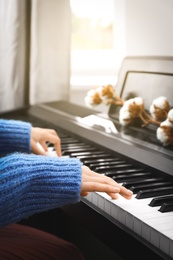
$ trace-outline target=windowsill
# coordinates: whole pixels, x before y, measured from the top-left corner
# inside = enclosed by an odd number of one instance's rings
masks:
[[[117,81],[117,75],[113,75],[103,76],[99,75],[95,76],[90,76],[85,75],[81,76],[71,76],[70,85],[71,85],[71,89],[76,90],[86,90],[90,89],[94,87],[107,85],[110,84],[114,86],[116,85]]]

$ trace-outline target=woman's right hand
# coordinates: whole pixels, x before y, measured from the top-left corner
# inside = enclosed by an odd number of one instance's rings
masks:
[[[102,174],[97,173],[89,169],[91,168],[88,167],[83,165],[82,168],[82,177],[81,192],[81,196],[87,196],[89,192],[105,192],[113,199],[118,199],[118,194],[119,194],[125,198],[127,199],[131,199],[133,194],[133,192],[120,185],[115,181],[113,179]]]

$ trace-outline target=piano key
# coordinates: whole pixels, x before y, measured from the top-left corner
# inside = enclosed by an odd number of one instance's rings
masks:
[[[140,190],[144,190],[154,188],[171,186],[170,185],[173,183],[170,181],[165,182],[167,181],[163,182],[158,182],[150,184],[146,184],[138,185],[130,187],[130,190],[132,190],[134,194],[138,193]]]
[[[104,166],[109,166],[113,165],[122,164],[126,162],[117,158],[113,159],[115,160],[109,161],[95,162],[91,162],[90,164],[90,168],[95,169],[97,168],[95,167]]]
[[[120,196],[119,196],[118,200],[112,200],[107,194],[99,192],[101,193],[93,193],[89,194],[86,198],[82,198],[84,202],[88,200],[99,209],[100,209],[108,215],[108,218],[110,215],[113,222],[114,218],[117,222],[117,220],[128,228],[135,232],[138,236],[142,237],[155,246],[171,257],[173,257],[173,249],[171,252],[169,248],[173,248],[173,241],[169,233],[170,229],[172,229],[172,235],[173,233],[173,228],[172,213],[166,213],[166,217],[163,218],[163,213],[159,212],[157,207],[153,208],[148,206],[149,202],[150,202],[151,198],[144,199],[138,200],[134,195],[131,200],[127,200]],[[170,245],[163,248],[163,244]]]
[[[102,158],[100,159],[108,158],[111,156],[109,154],[105,154],[105,153],[100,152],[96,154],[90,154],[92,153],[85,155],[79,155],[73,154],[73,156],[75,156],[84,162],[91,159],[95,159]]]
[[[95,150],[97,151],[92,152],[90,151],[76,152],[71,153],[71,157],[76,157],[80,159],[91,158],[91,157],[95,157],[99,156],[106,157],[106,155],[101,151]]]
[[[173,195],[168,195],[166,196],[156,197],[152,199],[150,203],[149,202],[149,206],[153,207],[157,206],[161,206],[163,203],[172,202],[173,202]]]
[[[164,178],[160,177],[161,178],[157,177],[159,178],[144,178],[142,181],[143,185],[145,183],[149,184],[156,183],[156,182],[165,180]],[[141,183],[141,180],[138,180],[134,181],[127,181],[123,183],[122,182],[122,186],[126,187],[128,189],[134,185]]]
[[[107,156],[109,157],[99,158],[95,157],[93,158],[89,158],[83,159],[83,161],[85,164],[85,165],[89,166],[93,164],[94,162],[94,164],[99,163],[97,164],[102,163],[104,163],[102,162],[107,163],[113,162],[118,159],[113,157]]]
[[[173,192],[173,185],[170,185],[172,186],[158,188],[156,189],[151,189],[139,191],[136,196],[136,198],[141,199],[149,197],[154,197],[164,195],[172,194]]]
[[[108,165],[106,166],[99,166],[95,168],[95,171],[99,173],[103,173],[107,171],[107,170],[112,171],[110,170],[115,170],[115,171],[120,168],[127,168],[134,167],[130,164],[125,163],[125,164]]]
[[[163,213],[173,211],[173,202],[166,202],[168,203],[163,203],[159,210],[159,211]]]
[[[88,154],[88,151],[92,151],[96,152],[97,151],[96,148],[88,146],[85,147],[83,148],[84,147],[80,148],[81,147],[75,148],[71,148],[70,150],[70,148],[66,150],[63,149],[63,154],[66,155],[68,154],[73,156],[77,156],[77,154]]]
[[[131,180],[135,181],[133,180],[138,180],[138,179],[142,180],[143,177],[144,179],[148,176],[151,176],[151,173],[136,173],[132,174],[126,174],[128,175],[124,174],[120,175],[120,174],[115,176],[115,175],[111,178],[115,180],[115,181],[123,183],[125,181]],[[105,175],[109,176],[111,175],[107,174]]]
[[[80,141],[79,140],[72,137],[69,137],[65,138],[61,138],[61,144],[73,144],[80,143]]]
[[[108,177],[116,178],[117,175],[121,175],[122,174],[128,178],[128,177],[132,178],[130,177],[133,173],[133,176],[140,176],[147,175],[145,176],[151,175],[151,173],[143,172],[142,169],[137,169],[131,168],[133,169],[128,169],[113,171],[109,171],[105,172],[105,175],[110,176]]]
[[[62,150],[71,149],[79,148],[79,147],[84,149],[88,147],[92,147],[89,145],[87,145],[83,143],[68,144],[62,144],[61,142],[61,146]]]

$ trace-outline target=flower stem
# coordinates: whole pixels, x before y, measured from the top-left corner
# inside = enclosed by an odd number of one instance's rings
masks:
[[[159,124],[162,123],[156,120],[152,117],[145,111],[143,109],[142,114],[141,112],[139,116],[144,123],[142,126],[143,127],[151,123],[153,123],[157,125],[161,125]]]

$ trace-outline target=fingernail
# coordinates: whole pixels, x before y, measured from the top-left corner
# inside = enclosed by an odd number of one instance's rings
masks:
[[[131,190],[127,190],[129,195],[133,194],[133,192]]]

